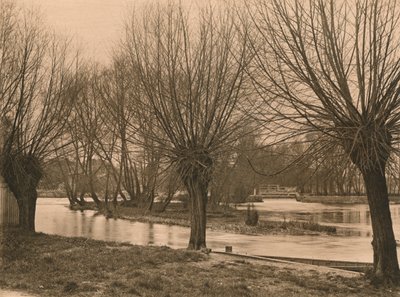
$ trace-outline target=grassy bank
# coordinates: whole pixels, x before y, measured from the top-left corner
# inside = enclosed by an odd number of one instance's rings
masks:
[[[313,196],[309,196],[305,195],[307,196],[302,196],[298,199],[302,202],[311,203],[337,204],[367,204],[368,202],[367,197],[365,196]],[[400,196],[389,196],[389,199],[391,203],[399,204],[400,202]]]
[[[218,231],[222,231],[231,233],[246,234],[258,234],[262,235],[277,234],[304,235],[336,234],[336,227],[322,225],[310,222],[288,221],[274,221],[260,220],[256,226],[249,226],[245,224],[246,214],[246,210],[239,210],[225,206],[217,206],[207,211],[207,228]],[[135,221],[148,222],[164,224],[177,225],[189,227],[190,225],[188,210],[183,208],[182,205],[178,204],[172,204],[163,212],[151,211],[153,212],[145,211],[140,208],[119,205],[115,208],[111,207],[110,211],[101,210],[104,215]],[[96,206],[92,203],[88,203],[83,209],[92,208],[97,210]],[[80,206],[76,206],[75,209],[82,209]],[[155,210],[157,209],[157,205],[155,205]]]
[[[37,189],[38,195],[39,197],[44,198],[65,198],[67,197],[65,191],[59,190],[47,190],[39,189],[38,191]]]
[[[298,264],[285,264],[243,259],[214,254],[206,255],[201,253],[182,250],[174,250],[164,247],[144,247],[118,243],[98,241],[81,238],[69,238],[40,234],[28,234],[22,235],[14,232],[4,234],[1,241],[2,265],[0,272],[0,288],[24,290],[42,296],[170,296],[227,296],[231,297],[240,296],[392,296],[398,296],[400,291],[396,289],[374,289],[363,277],[352,273]]]

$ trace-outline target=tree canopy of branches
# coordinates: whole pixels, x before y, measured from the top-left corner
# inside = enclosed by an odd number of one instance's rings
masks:
[[[346,1],[302,0],[288,1],[271,0],[254,2],[248,9],[254,31],[250,44],[255,56],[253,67],[251,71],[254,84],[259,95],[264,98],[275,117],[275,122],[281,132],[283,127],[297,135],[318,132],[321,137],[311,145],[310,151],[322,153],[335,147],[339,147],[359,169],[364,179],[370,209],[373,233],[374,273],[376,281],[397,282],[399,278],[399,269],[395,241],[390,213],[385,173],[390,155],[398,152],[396,148],[400,138],[400,96],[399,15],[399,4],[395,1],[362,0]]]
[[[115,178],[117,183],[117,190],[124,188],[129,196],[131,205],[138,205],[150,200],[149,207],[150,209],[154,198],[155,178],[158,172],[158,163],[159,155],[157,147],[153,143],[152,138],[145,133],[138,134],[138,126],[141,126],[141,130],[150,131],[155,120],[154,115],[147,110],[138,110],[136,102],[140,91],[139,83],[133,79],[134,75],[125,55],[118,53],[113,58],[113,66],[103,72],[101,77],[98,82],[98,93],[104,104],[107,111],[108,118],[104,121],[106,125],[115,131],[115,143],[114,148],[118,154],[119,171]],[[143,116],[147,121],[142,121]]]
[[[58,40],[53,36],[45,31],[40,23],[38,14],[31,12],[20,13],[9,1],[0,1],[0,86],[2,133],[3,139],[1,157],[2,175],[17,200],[19,207],[19,222],[21,227],[34,232],[35,226],[35,211],[37,195],[36,189],[42,176],[42,165],[45,160],[52,152],[54,141],[62,135],[63,128],[70,109],[70,99],[75,91],[73,87],[74,83],[71,73],[72,64],[68,62],[67,53],[67,44]]]
[[[206,246],[206,209],[209,183],[217,154],[229,142],[233,132],[242,125],[244,120],[236,110],[238,103],[245,94],[244,68],[247,60],[245,40],[238,38],[230,13],[220,12],[217,17],[209,9],[195,15],[196,22],[190,22],[188,13],[176,5],[152,7],[140,16],[133,14],[126,28],[126,37],[123,43],[124,52],[127,57],[134,76],[141,89],[140,103],[135,103],[138,109],[143,111],[141,119],[141,127],[146,126],[145,132],[152,140],[152,144],[175,165],[180,177],[190,196],[191,229],[189,249],[200,249]],[[151,130],[146,124],[148,113],[156,118]]]

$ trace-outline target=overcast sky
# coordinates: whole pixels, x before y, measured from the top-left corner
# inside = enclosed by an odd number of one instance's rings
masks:
[[[23,6],[29,8],[34,8],[38,7],[44,16],[45,20],[58,34],[72,36],[77,43],[88,55],[101,62],[107,62],[109,59],[111,48],[120,39],[122,32],[124,19],[134,7],[141,7],[147,4],[157,2],[167,2],[167,0],[158,0],[154,1],[150,0],[16,0]],[[207,0],[181,0],[186,5],[196,6],[206,3]],[[213,2],[220,2],[224,0],[210,0]]]
[[[99,61],[108,60],[110,50],[113,44],[119,40],[123,23],[123,17],[127,14],[128,8],[147,0],[17,0],[27,7],[39,7],[45,18],[45,22],[49,24],[55,30],[57,34],[72,36],[78,44],[88,55],[92,56]]]

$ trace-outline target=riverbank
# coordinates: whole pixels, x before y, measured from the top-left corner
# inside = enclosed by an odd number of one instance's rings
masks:
[[[304,195],[306,196],[301,196],[296,199],[300,202],[309,203],[337,204],[368,204],[368,201],[366,196],[317,196],[319,195],[312,196]],[[395,204],[400,204],[400,196],[389,196],[390,203]]]
[[[49,190],[39,189],[38,191],[37,189],[38,195],[38,197],[43,198],[66,198],[66,194],[64,190]]]
[[[217,206],[207,211],[207,228],[211,230],[231,233],[253,235],[276,235],[280,234],[295,235],[314,235],[327,234],[332,235],[336,234],[336,228],[332,226],[328,226],[310,222],[290,221],[277,221],[259,220],[257,226],[250,226],[245,224],[246,216],[246,210],[240,210],[227,206]],[[105,209],[99,210],[94,203],[88,203],[83,207],[74,205],[73,209],[78,210],[85,210],[90,209],[99,211],[106,216],[134,221],[183,226],[190,227],[190,223],[188,211],[179,203],[170,204],[164,212],[157,212],[158,204],[154,206],[155,211],[145,211],[141,208],[117,205],[116,208],[112,207],[108,210]]]
[[[223,297],[248,296],[350,296],[358,297],[365,296],[398,296],[400,289],[376,289],[361,275],[344,271],[299,264],[276,263],[245,259],[211,253],[207,255],[202,253],[183,250],[175,250],[165,247],[137,246],[124,243],[97,241],[84,238],[70,238],[41,234],[21,234],[14,231],[3,234],[1,242],[1,251],[3,264],[0,268],[0,287],[9,290],[21,290],[41,296],[191,296],[219,296]]]

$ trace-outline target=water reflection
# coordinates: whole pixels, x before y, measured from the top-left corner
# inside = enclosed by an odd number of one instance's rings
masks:
[[[207,245],[214,250],[223,250],[226,245],[232,245],[234,252],[256,255],[283,256],[290,256],[321,259],[330,259],[372,262],[371,236],[368,216],[365,207],[355,206],[360,215],[342,213],[338,210],[339,206],[321,206],[311,205],[309,209],[305,206],[300,204],[298,210],[295,206],[293,201],[276,201],[276,204],[269,202],[257,205],[261,215],[281,219],[285,213],[287,219],[294,217],[308,220],[314,218],[330,224],[335,223],[342,226],[343,230],[348,230],[350,236],[298,236],[280,235],[258,236],[235,234],[211,231],[207,232]],[[38,202],[36,224],[37,230],[41,232],[66,236],[79,236],[101,240],[129,242],[142,245],[167,245],[173,248],[186,248],[189,238],[189,228],[167,225],[132,222],[125,220],[107,219],[103,216],[95,215],[94,211],[79,212],[70,210],[66,199],[46,199],[40,198]],[[393,212],[396,217],[395,222],[399,222],[397,209]],[[286,210],[278,211],[278,208],[286,205]],[[342,225],[350,225],[347,229]]]
[[[46,199],[42,198],[38,200],[36,225],[38,231],[44,232],[50,234],[60,234],[66,236],[81,236],[90,237],[96,239],[103,239],[115,241],[128,241],[145,245],[158,244],[162,244],[177,248],[186,246],[188,240],[189,230],[182,227],[148,223],[134,222],[123,220],[107,219],[101,215],[96,215],[95,211],[87,211],[83,212],[70,210],[67,206],[67,201],[63,199]]]
[[[355,204],[351,205],[341,204],[302,203],[292,199],[268,199],[261,203],[256,203],[254,207],[259,211],[261,219],[276,220],[280,221],[287,220],[294,220],[312,222],[318,223],[324,225],[329,225],[337,227],[339,234],[347,236],[355,236],[372,237],[370,214],[367,204]],[[395,236],[400,239],[400,204],[390,205]],[[243,205],[238,208],[244,208],[247,206]]]

